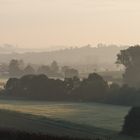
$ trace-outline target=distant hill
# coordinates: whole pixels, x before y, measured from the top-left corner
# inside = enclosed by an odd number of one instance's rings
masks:
[[[116,56],[119,51],[127,47],[125,46],[121,46],[119,47],[115,45],[103,46],[105,45],[98,45],[98,47],[92,47],[88,45],[88,46],[83,47],[79,48],[75,47],[76,48],[70,48],[53,51],[47,52],[48,51],[38,52],[27,52],[21,53],[17,52],[5,53],[0,53],[0,63],[6,63],[10,61],[12,59],[23,59],[26,63],[41,64],[49,64],[54,60],[56,60],[57,61],[59,65],[66,65],[78,68],[78,69],[82,69],[83,71],[99,69],[112,69],[110,70],[116,69],[115,60],[116,62]]]

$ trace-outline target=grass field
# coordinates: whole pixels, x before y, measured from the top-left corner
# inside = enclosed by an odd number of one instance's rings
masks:
[[[16,112],[14,111],[4,110],[0,110],[0,139],[1,139],[3,135],[5,138],[5,134],[8,135],[17,135],[23,138],[26,136],[30,137],[39,136],[41,137],[43,135],[52,136],[52,138],[59,138],[59,137],[63,139],[65,136],[65,140],[68,138],[75,138],[94,140],[139,140],[139,139],[126,136],[119,135],[117,132],[113,131],[111,131],[95,127],[91,127],[68,122],[66,121],[60,121],[52,119],[45,117],[28,114]],[[71,140],[71,139],[67,139],[69,140]]]
[[[120,131],[124,120],[125,115],[128,113],[129,107],[118,106],[102,104],[92,103],[77,103],[57,102],[41,102],[21,101],[13,101],[11,100],[7,101],[1,100],[0,103],[0,109],[6,109],[15,111],[19,111],[25,113],[27,113],[35,115],[40,115],[46,117],[52,118],[56,120],[63,120],[67,121],[84,125],[94,126],[105,129],[116,131]]]
[[[118,135],[121,129],[121,127],[123,123],[123,119],[124,117],[127,113],[129,109],[129,107],[116,106],[100,104],[92,103],[80,103],[48,102],[42,102],[20,101],[7,101],[1,100],[0,103],[0,117],[0,127],[4,127],[17,129],[23,131],[34,132],[39,133],[37,132],[48,134],[63,136],[69,136],[87,138],[87,137],[92,138],[98,137],[103,138],[111,138],[111,140],[139,140],[135,138]],[[3,110],[4,109],[12,110],[11,111]]]

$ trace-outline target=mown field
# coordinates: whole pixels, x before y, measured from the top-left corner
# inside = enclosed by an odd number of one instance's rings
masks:
[[[52,118],[58,120],[63,120],[80,124],[94,126],[101,128],[102,128],[115,131],[120,131],[124,120],[125,115],[128,113],[129,107],[118,106],[102,104],[94,103],[82,103],[54,102],[45,102],[25,101],[16,101],[10,100],[8,101],[4,100],[0,100],[0,109],[7,109],[15,111],[19,111],[25,113],[27,113],[35,115],[40,115],[46,117]]]
[[[57,102],[44,102],[26,101],[0,100],[0,127],[7,128],[13,128],[22,131],[47,134],[62,136],[68,136],[84,138],[93,138],[91,139],[99,138],[105,140],[138,140],[135,138],[119,135],[124,120],[124,116],[128,113],[129,107],[115,106],[102,104],[92,103],[79,103]]]

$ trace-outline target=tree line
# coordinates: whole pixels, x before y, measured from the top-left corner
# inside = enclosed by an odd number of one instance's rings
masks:
[[[57,62],[55,61],[51,61],[53,62],[49,65],[43,65],[39,64],[41,65],[29,64],[25,64],[23,60],[13,59],[8,63],[10,64],[4,64],[0,65],[0,75],[3,77],[12,77],[16,78],[17,77],[21,77],[25,75],[34,74],[44,74],[48,76],[49,77],[53,77],[60,78],[69,77],[78,76],[79,74],[79,73],[77,69],[71,68],[68,66],[59,66]]]
[[[4,90],[0,91],[2,92],[1,97],[7,97],[16,98],[23,99],[21,98],[28,99],[42,100],[55,101],[71,101],[92,102],[92,101],[108,103],[112,104],[127,105],[140,105],[140,90],[135,88],[130,87],[126,85],[120,86],[119,85],[114,83],[110,84],[106,81],[99,75],[96,73],[92,73],[86,78],[81,80],[77,77],[71,78],[66,78],[63,80],[57,79],[53,79],[49,78],[45,75],[41,74],[42,75],[26,75],[20,78],[10,78],[7,82],[5,86]]]
[[[26,75],[20,78],[10,78],[7,82],[3,91],[3,95],[14,97],[18,97],[32,99],[36,99],[55,100],[73,100],[86,101],[94,99],[96,100],[100,99],[105,96],[109,87],[108,86],[107,81],[105,81],[102,77],[95,73],[91,74],[90,74],[88,78],[81,81],[78,77],[68,78],[63,79],[65,80],[56,79],[52,79],[43,74],[39,75]]]
[[[139,136],[140,132],[140,75],[140,46],[137,45],[121,51],[117,56],[117,64],[120,64],[124,65],[125,69],[123,76],[123,85],[119,85],[115,83],[109,84],[103,77],[96,73],[91,73],[88,77],[81,80],[76,76],[65,78],[64,80],[56,79],[52,79],[48,77],[44,74],[37,75],[33,74],[29,74],[18,78],[10,78],[7,82],[5,86],[4,90],[1,91],[1,97],[11,98],[28,99],[42,100],[59,101],[80,101],[82,102],[93,101],[106,103],[122,105],[137,106],[133,107],[125,118],[125,121],[123,126],[122,133],[134,136]]]
[[[109,84],[108,81],[104,80],[100,75],[96,73],[92,73],[86,78],[82,79],[82,80],[78,78],[78,73],[75,69],[71,69],[65,66],[60,70],[66,74],[64,80],[56,79],[52,79],[49,74],[53,73],[58,75],[59,67],[56,61],[53,61],[50,66],[42,66],[38,68],[38,73],[34,73],[33,68],[27,65],[22,71],[23,61],[11,60],[9,66],[11,78],[8,80],[3,91],[4,95],[15,97],[19,97],[35,99],[55,100],[90,101],[99,101],[107,103],[115,104],[130,105],[139,105],[140,97],[140,79],[139,74],[140,64],[139,60],[140,56],[140,46],[136,45],[124,50],[121,50],[117,57],[117,64],[121,64],[125,66],[125,71],[123,75],[123,85],[121,85],[114,83]],[[18,78],[15,77],[19,74]]]

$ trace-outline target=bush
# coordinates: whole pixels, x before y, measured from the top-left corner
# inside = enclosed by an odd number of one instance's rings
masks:
[[[123,134],[134,136],[140,136],[140,107],[133,107],[129,112],[127,116],[125,117],[125,121],[123,127],[123,131],[122,129]]]

